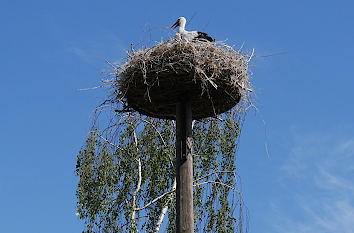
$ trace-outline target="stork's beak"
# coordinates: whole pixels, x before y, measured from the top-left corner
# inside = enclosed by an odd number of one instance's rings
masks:
[[[178,20],[170,27],[173,29],[177,27],[178,25],[179,27],[179,20]]]

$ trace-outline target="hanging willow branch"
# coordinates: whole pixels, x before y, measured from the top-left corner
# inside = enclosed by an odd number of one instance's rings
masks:
[[[140,230],[150,232],[169,232],[174,230],[175,204],[175,172],[174,121],[160,120],[141,116],[135,113],[129,113],[119,118],[118,113],[112,112],[114,115],[105,130],[101,131],[94,127],[78,156],[77,173],[80,178],[77,191],[79,216],[86,221],[86,232],[127,232]],[[196,217],[196,232],[215,232],[219,229],[225,229],[221,232],[242,232],[237,228],[240,211],[236,206],[241,203],[236,171],[235,154],[237,147],[237,142],[243,117],[239,115],[239,111],[232,111],[221,116],[222,120],[210,118],[195,122],[193,134],[194,144],[194,183],[195,187],[194,198]],[[167,221],[167,229],[160,229],[163,221]],[[100,119],[97,115],[96,122]]]

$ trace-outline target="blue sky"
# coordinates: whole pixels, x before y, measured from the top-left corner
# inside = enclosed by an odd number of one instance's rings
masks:
[[[1,232],[14,233],[81,232],[82,224],[75,215],[75,194],[77,179],[74,175],[76,156],[88,132],[90,112],[104,99],[104,90],[79,91],[75,89],[97,86],[103,77],[102,70],[107,69],[105,60],[121,61],[132,42],[137,47],[150,39],[157,40],[171,36],[168,31],[160,29],[147,30],[155,27],[171,25],[180,15],[192,20],[186,28],[204,30],[218,40],[224,40],[238,48],[244,43],[245,53],[254,48],[258,57],[281,52],[282,55],[254,58],[253,81],[256,92],[256,105],[258,110],[249,113],[244,126],[237,158],[245,202],[249,210],[251,233],[354,233],[354,110],[353,105],[354,29],[353,3],[349,1],[277,1],[273,0],[265,1],[162,1],[14,1],[2,0],[0,10],[0,72],[1,78],[0,93],[1,97],[0,132],[1,157],[0,168],[0,212]],[[265,142],[269,148],[269,157],[265,149]]]

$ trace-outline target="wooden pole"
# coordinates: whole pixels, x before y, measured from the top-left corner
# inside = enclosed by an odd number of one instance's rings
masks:
[[[191,103],[188,101],[182,101],[176,105],[176,179],[177,183],[176,190],[176,233],[194,233],[194,223],[193,200],[193,169],[192,146],[192,116]]]

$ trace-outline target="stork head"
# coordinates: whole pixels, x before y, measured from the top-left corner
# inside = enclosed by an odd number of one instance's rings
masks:
[[[177,21],[170,27],[173,29],[177,27],[178,25],[179,27],[180,34],[183,30],[184,32],[186,21],[187,20],[183,17],[179,17]]]

